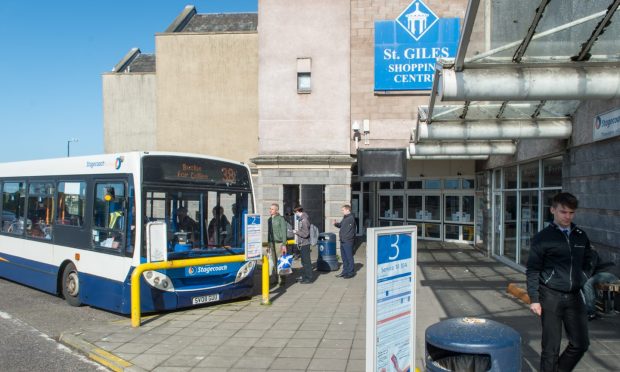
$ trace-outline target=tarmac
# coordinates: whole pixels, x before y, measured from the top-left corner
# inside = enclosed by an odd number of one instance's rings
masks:
[[[64,332],[59,341],[79,350],[94,360],[114,371],[305,371],[365,371],[366,296],[366,251],[363,243],[355,254],[357,275],[351,279],[335,278],[336,272],[315,272],[315,282],[305,285],[288,281],[286,288],[275,288],[270,294],[271,305],[261,305],[260,285],[256,285],[256,295],[250,299],[223,303],[142,317],[142,326],[132,329],[130,318],[122,321],[95,324],[79,331]],[[431,325],[448,318],[475,317],[490,319],[512,327],[521,335],[522,371],[537,371],[539,366],[541,328],[539,319],[530,312],[528,305],[506,291],[509,285],[525,288],[525,275],[497,261],[469,245],[443,242],[419,241],[418,246],[415,367],[425,371],[425,329]],[[574,371],[620,371],[620,315],[614,312],[589,322],[591,346]],[[313,248],[313,263],[317,253]]]

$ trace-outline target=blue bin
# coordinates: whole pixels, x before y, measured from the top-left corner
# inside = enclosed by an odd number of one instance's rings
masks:
[[[514,329],[492,320],[477,318],[453,318],[434,324],[427,328],[425,333],[426,349],[426,371],[487,371],[516,372],[521,371],[521,353],[520,349],[521,337]]]
[[[316,267],[318,271],[331,271],[338,270],[339,266],[338,261],[336,254],[336,234],[332,233],[320,233],[317,244],[318,248],[318,257]]]

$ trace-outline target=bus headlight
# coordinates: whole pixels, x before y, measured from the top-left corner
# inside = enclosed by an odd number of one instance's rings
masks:
[[[248,275],[252,273],[255,267],[256,263],[255,261],[248,261],[239,269],[236,276],[235,283],[237,283],[245,279]]]
[[[166,275],[156,271],[147,271],[142,274],[147,283],[153,287],[165,291],[173,291],[174,287],[170,278]]]

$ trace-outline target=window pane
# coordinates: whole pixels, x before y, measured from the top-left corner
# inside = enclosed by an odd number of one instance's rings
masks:
[[[520,261],[520,265],[526,265],[529,252],[531,239],[538,230],[538,191],[523,191],[521,194],[521,243],[520,248],[521,252]]]
[[[444,187],[447,189],[459,189],[460,187],[459,183],[459,179],[447,179],[446,181],[445,179]]]
[[[422,189],[422,181],[409,181],[407,185],[407,188],[410,189]]]
[[[379,198],[379,205],[380,217],[384,217],[387,218],[391,217],[390,198],[388,195],[381,195]]]
[[[425,237],[428,238],[433,238],[437,239],[441,238],[440,224],[430,224],[426,223],[425,226]]]
[[[124,183],[118,182],[112,183],[98,183],[95,187],[95,194],[94,215],[93,224],[94,226],[92,234],[93,244],[98,248],[119,250],[123,247],[125,235],[127,211],[127,203],[126,192]]]
[[[474,179],[463,179],[462,182],[462,188],[465,189],[474,189],[474,184],[475,186]],[[483,174],[479,176],[482,180],[484,178],[484,174]],[[481,181],[480,184],[483,184]]]
[[[504,169],[504,189],[516,189],[517,187],[517,166],[513,166]]]
[[[391,183],[389,182],[380,182],[379,185],[379,189],[390,189],[391,187]]]
[[[392,199],[393,207],[392,218],[399,218],[399,219],[404,217],[404,197],[402,196],[393,196],[393,201]]]
[[[452,225],[446,224],[445,227],[445,233],[444,238],[446,239],[457,240],[460,238],[459,233],[459,225]]]
[[[501,171],[502,170],[498,169],[494,171],[493,175],[494,179],[494,183],[493,187],[498,190],[502,188],[501,181]]]
[[[422,211],[422,196],[408,196],[408,219],[413,219],[422,220],[424,219],[424,215]]]
[[[562,187],[562,157],[553,157],[555,158],[543,159],[543,177],[544,187]]]
[[[3,186],[3,191],[2,226],[2,231],[18,235],[22,235],[25,229],[24,222],[25,190],[25,182],[6,182]]]
[[[446,221],[460,221],[459,200],[459,196],[454,196],[446,195],[444,200],[445,204],[444,208],[445,212],[444,217]]]
[[[474,222],[472,217],[474,216],[474,196],[463,196],[462,199],[462,205],[461,222],[465,222],[469,223]]]
[[[521,165],[520,167],[521,175],[521,188],[537,188],[539,185],[538,179],[539,177],[538,165],[538,161],[535,162]]]
[[[516,192],[506,192],[504,202],[505,207],[504,212],[505,213],[504,220],[504,256],[516,262],[516,219],[517,205]]]
[[[26,235],[33,238],[48,239],[52,239],[52,221],[54,214],[54,185],[50,182],[37,182],[35,183],[30,183],[28,189],[28,227],[26,231]]]
[[[439,221],[441,217],[440,216],[440,195],[431,195],[429,196],[425,196],[425,219],[430,220]]]
[[[393,189],[397,189],[400,190],[404,189],[404,182],[399,181],[395,181],[394,183],[393,181]]]
[[[549,225],[553,220],[553,216],[550,211],[550,208],[552,204],[552,199],[557,193],[562,190],[544,190],[543,193],[543,203],[542,208],[543,224],[543,228]]]
[[[425,189],[440,189],[441,187],[441,180],[435,179],[424,180],[424,185]]]
[[[75,226],[82,226],[84,219],[86,182],[58,182],[58,198],[57,207],[56,224]]]

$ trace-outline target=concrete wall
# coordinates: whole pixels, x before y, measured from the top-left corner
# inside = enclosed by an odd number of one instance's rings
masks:
[[[259,119],[259,132],[260,138],[259,151],[260,155],[289,154],[338,154],[349,153],[350,114],[349,63],[350,52],[349,41],[350,21],[349,0],[320,0],[310,1],[260,0],[259,5],[259,46],[260,50],[259,89],[260,102]],[[297,58],[311,58],[311,94],[301,94],[297,92]]]
[[[256,33],[205,34],[199,33],[170,33],[156,35],[157,81],[157,149],[201,153],[246,162],[257,154],[258,144],[258,92],[257,87],[258,65],[258,37]]]
[[[138,150],[157,150],[156,137],[156,81],[155,74],[149,73],[107,73],[102,75],[104,146],[104,152],[108,153]]]
[[[620,99],[613,100],[584,102],[576,113],[574,119],[573,147],[570,148],[565,156],[563,171],[563,188],[577,196],[580,202],[579,210],[574,221],[584,229],[595,246],[603,256],[616,262],[616,273],[620,275],[620,197],[620,136],[592,143],[593,133],[593,121],[597,115],[613,109],[620,108]]]
[[[410,130],[416,123],[418,105],[427,105],[430,92],[421,92],[421,95],[387,96],[374,94],[374,22],[378,20],[395,20],[412,1],[405,0],[381,1],[377,0],[351,0],[351,120],[370,119],[370,145],[359,144],[360,148],[368,147],[399,148],[407,147],[409,142]],[[454,17],[464,18],[467,1],[461,0],[445,1],[429,0],[424,2],[441,18]],[[351,142],[351,152],[355,151],[355,143]]]

